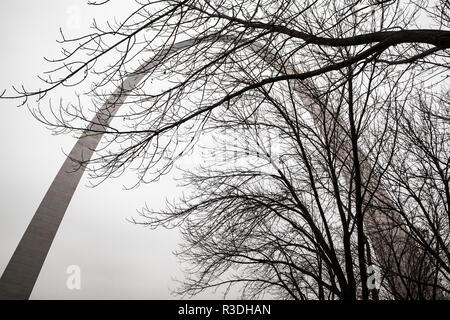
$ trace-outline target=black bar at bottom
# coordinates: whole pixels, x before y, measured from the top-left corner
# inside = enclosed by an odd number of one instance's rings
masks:
[[[55,310],[54,315],[59,319],[65,319],[64,314],[56,311],[60,307],[70,318],[79,317],[84,319],[87,315],[91,318],[97,315],[103,317],[111,315],[116,318],[124,316],[127,320],[134,316],[143,316],[143,319],[185,319],[189,320],[206,319],[310,319],[320,319],[331,316],[345,319],[354,318],[358,319],[375,317],[381,320],[385,320],[386,316],[391,317],[393,311],[401,313],[403,319],[410,314],[416,316],[423,312],[428,318],[434,314],[447,314],[450,305],[449,301],[424,302],[410,301],[372,301],[366,302],[358,301],[354,302],[332,301],[285,301],[263,300],[250,301],[246,300],[173,300],[127,301],[100,300],[92,301],[34,301],[0,301],[0,309],[3,314],[11,314],[16,318],[24,313],[35,315],[41,313],[48,314],[49,310]],[[8,319],[7,315],[4,319]]]

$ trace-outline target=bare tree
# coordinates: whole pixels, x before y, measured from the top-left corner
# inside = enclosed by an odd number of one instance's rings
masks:
[[[370,298],[429,299],[443,297],[448,290],[448,223],[448,126],[446,88],[449,40],[448,1],[304,1],[186,1],[141,2],[125,22],[103,29],[96,25],[93,34],[71,40],[65,39],[64,57],[56,62],[61,64],[46,81],[48,87],[37,91],[17,90],[14,98],[37,96],[41,100],[55,88],[79,81],[92,81],[93,87],[89,93],[98,105],[110,96],[120,101],[121,113],[107,115],[116,119],[110,124],[93,127],[81,96],[79,104],[58,105],[57,110],[34,109],[37,119],[58,130],[105,136],[103,146],[95,158],[79,164],[91,163],[90,174],[99,181],[120,174],[129,166],[137,171],[140,183],[153,181],[170,169],[176,161],[191,150],[202,135],[232,130],[233,141],[223,140],[220,148],[228,144],[237,162],[234,166],[220,166],[220,162],[188,174],[188,179],[198,190],[165,212],[146,211],[147,223],[153,226],[175,223],[181,227],[187,246],[181,255],[194,263],[195,269],[183,292],[193,293],[223,284],[244,283],[245,293],[255,296],[268,292],[291,298],[345,299]],[[381,268],[384,281],[380,291],[368,288],[368,267],[374,263]],[[127,101],[123,102],[123,78],[143,77],[133,88],[126,88]],[[272,140],[263,138],[274,134],[280,151],[275,157],[271,149]],[[232,278],[222,281],[220,275],[238,269]],[[161,92],[154,92],[155,83],[166,86]],[[114,63],[98,67],[107,56]]]

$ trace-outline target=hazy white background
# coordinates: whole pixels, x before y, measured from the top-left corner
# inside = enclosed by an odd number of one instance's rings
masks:
[[[140,209],[145,202],[157,207],[163,204],[166,196],[170,198],[176,196],[177,190],[173,176],[169,175],[157,183],[148,185],[129,191],[124,191],[122,185],[127,184],[126,178],[111,180],[93,189],[88,187],[86,177],[82,180],[66,213],[31,297],[33,299],[163,299],[178,298],[170,295],[170,289],[177,288],[174,278],[182,279],[183,275],[176,257],[172,254],[180,240],[176,231],[146,229],[129,223],[126,218],[138,216],[136,209]],[[4,270],[25,229],[65,158],[64,152],[68,153],[75,142],[75,138],[68,136],[54,136],[31,116],[26,107],[18,108],[15,101],[0,101],[0,274]],[[0,75],[0,89],[9,88],[13,85],[36,89],[41,83],[35,76],[50,68],[42,57],[57,57],[60,47],[55,40],[59,38],[59,27],[74,35],[87,33],[92,17],[107,19],[119,18],[130,11],[130,1],[113,1],[112,5],[96,7],[86,5],[86,0],[61,1],[55,0],[1,0],[0,5]],[[69,265],[81,266],[81,290],[68,290],[66,286],[67,275],[66,270]],[[197,298],[222,297],[218,294],[208,293]]]

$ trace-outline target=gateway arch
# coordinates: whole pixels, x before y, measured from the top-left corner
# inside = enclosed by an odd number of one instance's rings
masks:
[[[75,191],[85,170],[85,166],[80,166],[79,162],[88,163],[96,149],[103,135],[102,131],[108,127],[114,116],[125,101],[130,91],[138,85],[146,75],[146,71],[158,65],[161,58],[204,41],[209,41],[211,38],[204,38],[181,41],[162,51],[156,56],[145,62],[133,73],[123,80],[122,84],[113,92],[91,121],[89,126],[77,141],[50,186],[20,241],[0,279],[0,300],[25,300],[29,298],[58,229]],[[377,226],[389,224],[389,219],[372,209],[364,222],[368,230],[370,239],[374,243],[375,253],[384,260],[396,250],[395,246],[386,250],[382,243],[382,236],[379,235]],[[311,81],[290,80],[296,94],[317,125],[319,121],[324,121],[319,106],[304,92],[315,87]],[[274,68],[281,70],[281,64],[258,43],[253,43],[248,47]],[[402,244],[409,236],[399,227],[393,229],[390,234]],[[338,135],[347,146],[338,150],[351,153],[351,141],[342,129]],[[286,69],[291,73],[298,72],[293,65],[288,65]],[[362,177],[366,176],[363,171],[370,172],[369,168],[362,167]],[[228,41],[231,39],[214,37],[214,40]],[[348,183],[350,178],[350,172],[344,173]],[[394,281],[401,286],[401,278]],[[401,219],[401,217],[394,217],[394,220]]]

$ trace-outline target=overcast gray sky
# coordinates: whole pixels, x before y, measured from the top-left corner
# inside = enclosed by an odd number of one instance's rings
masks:
[[[148,185],[129,191],[124,191],[122,187],[131,177],[110,180],[94,189],[87,187],[86,176],[82,180],[66,213],[32,294],[31,299],[171,299],[170,289],[177,288],[173,278],[182,279],[179,263],[172,253],[177,247],[179,240],[176,230],[151,230],[130,224],[125,218],[138,216],[136,211],[146,202],[155,207],[162,205],[167,195],[170,199],[177,194],[176,184],[171,174],[157,183]],[[55,136],[34,119],[26,108],[16,108],[17,102],[0,100],[0,273],[4,270],[15,248],[45,193],[65,158],[63,151],[68,153],[75,142],[75,138],[68,136]],[[35,76],[49,69],[42,56],[55,57],[61,49],[55,40],[59,37],[59,26],[74,35],[86,32],[93,16],[100,18],[112,18],[128,12],[131,1],[113,1],[113,5],[106,7],[87,6],[85,0],[62,1],[54,0],[1,0],[0,5],[0,37],[1,41],[0,62],[0,89],[22,84],[35,89],[41,84]],[[78,265],[81,269],[81,290],[70,290],[66,288],[67,268],[71,265]],[[202,298],[222,297],[218,294],[209,293],[197,297]]]

